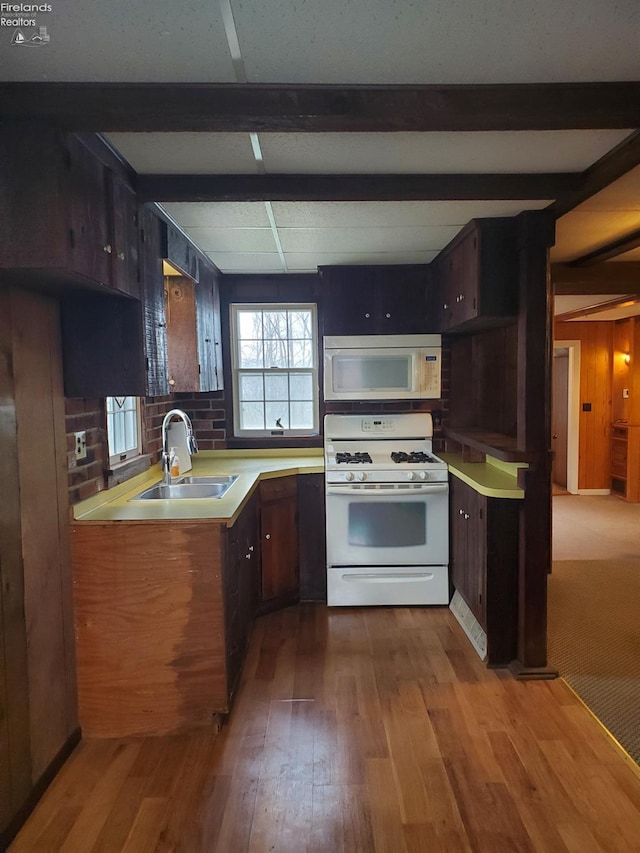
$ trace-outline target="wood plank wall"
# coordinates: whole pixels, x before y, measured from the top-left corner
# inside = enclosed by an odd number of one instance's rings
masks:
[[[67,464],[58,302],[41,295],[10,288],[0,293],[0,419],[2,500],[0,504],[0,566],[2,597],[2,654],[6,691],[0,716],[3,721],[2,761],[8,768],[1,781],[0,834],[23,805],[77,728],[75,668],[68,531]]]
[[[579,439],[579,462],[578,489],[609,489],[610,432],[612,417],[612,392],[614,323],[595,321],[555,323],[554,337],[556,341],[579,340],[581,344]],[[584,405],[591,403],[591,411],[583,411]]]

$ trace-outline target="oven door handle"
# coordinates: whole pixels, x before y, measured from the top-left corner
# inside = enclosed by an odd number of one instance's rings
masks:
[[[376,498],[383,497],[391,498],[413,496],[441,494],[448,493],[449,489],[448,483],[436,483],[432,484],[426,484],[411,488],[390,489],[386,488],[364,488],[358,485],[327,485],[325,493],[329,496],[345,496],[372,497]]]

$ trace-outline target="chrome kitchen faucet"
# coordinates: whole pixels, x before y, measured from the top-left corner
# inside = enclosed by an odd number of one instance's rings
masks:
[[[180,418],[183,422],[186,428],[187,434],[187,447],[190,455],[195,455],[198,451],[197,441],[193,433],[193,428],[189,417],[184,411],[177,409],[172,409],[165,415],[162,425],[162,446],[161,469],[164,473],[166,483],[171,485],[171,475],[170,452],[168,441],[168,429],[170,421],[174,416]]]

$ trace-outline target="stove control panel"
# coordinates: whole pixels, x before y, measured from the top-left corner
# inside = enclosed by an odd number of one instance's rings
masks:
[[[377,433],[394,432],[396,427],[394,418],[388,417],[369,417],[362,420],[361,428],[363,433]]]

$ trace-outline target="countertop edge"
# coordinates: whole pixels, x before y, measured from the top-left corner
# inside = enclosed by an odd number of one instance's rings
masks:
[[[440,454],[447,462],[449,469],[449,473],[464,482],[477,492],[487,497],[514,500],[522,500],[525,495],[524,490],[518,486],[515,475],[511,475],[488,463],[476,462],[464,462],[454,454]]]

